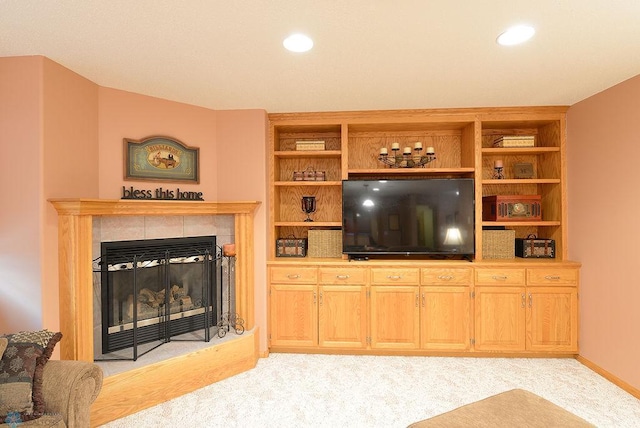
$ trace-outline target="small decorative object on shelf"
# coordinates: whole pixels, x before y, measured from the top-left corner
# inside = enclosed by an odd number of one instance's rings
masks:
[[[538,221],[542,220],[541,209],[541,195],[494,195],[492,196],[483,196],[482,201],[483,206],[482,210],[483,216],[483,221]]]
[[[534,176],[532,163],[515,163],[513,166],[514,177],[517,179],[530,179]]]
[[[325,150],[325,141],[319,140],[303,140],[299,141],[296,141],[296,151],[318,151]]]
[[[503,161],[501,160],[495,160],[494,165],[494,172],[492,178],[495,179],[504,179],[505,177],[503,173]]]
[[[524,258],[555,258],[555,239],[538,238],[535,234],[529,234],[526,239],[520,238],[515,238],[515,252],[516,256]]]
[[[425,154],[421,154],[423,148],[421,142],[416,142],[412,151],[410,146],[404,147],[402,155],[399,153],[400,149],[399,143],[392,143],[392,153],[390,156],[386,147],[382,147],[377,158],[380,162],[393,168],[405,168],[424,167],[429,163],[437,159],[436,158],[434,147],[427,147]]]
[[[313,221],[310,216],[310,214],[316,212],[316,197],[314,196],[303,196],[301,202],[302,200],[302,211],[307,214],[307,218],[303,221],[307,222],[311,222]]]
[[[518,135],[514,136],[503,136],[498,138],[494,140],[493,147],[500,148],[531,147],[535,147],[535,137],[531,135]]]
[[[311,166],[303,171],[293,171],[293,181],[326,181],[326,175],[325,171],[317,171]]]

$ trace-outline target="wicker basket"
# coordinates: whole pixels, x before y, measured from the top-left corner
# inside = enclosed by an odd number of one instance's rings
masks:
[[[482,250],[483,258],[488,259],[511,259],[515,258],[515,230],[482,230]]]
[[[308,230],[308,257],[342,257],[342,230]]]

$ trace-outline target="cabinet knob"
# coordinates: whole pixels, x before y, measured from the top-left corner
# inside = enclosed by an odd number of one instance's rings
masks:
[[[388,276],[387,277],[387,278],[393,280],[397,280],[403,278],[399,275],[390,275]]]
[[[453,276],[449,275],[441,275],[437,277],[439,278],[437,279],[439,279],[443,280],[448,281],[453,279]]]
[[[503,281],[507,280],[509,278],[506,276],[502,276],[494,275],[493,277],[492,275],[492,279],[496,280]]]
[[[547,280],[559,280],[560,278],[560,276],[556,275],[548,275],[544,277]]]
[[[351,276],[347,275],[336,275],[337,280],[338,279],[345,280],[349,278]]]
[[[288,273],[287,278],[292,279],[299,279],[300,277],[300,275],[298,274],[289,274]]]

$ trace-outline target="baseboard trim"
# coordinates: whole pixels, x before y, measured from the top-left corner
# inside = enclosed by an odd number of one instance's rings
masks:
[[[91,427],[99,426],[185,394],[208,385],[254,368],[258,359],[258,333],[257,328],[229,341],[215,345],[181,356],[107,377],[104,380],[101,392],[91,407]],[[167,379],[177,381],[167,388]]]
[[[589,360],[579,355],[575,357],[577,361],[584,365],[590,369],[603,377],[640,400],[640,389],[634,387],[611,373]]]

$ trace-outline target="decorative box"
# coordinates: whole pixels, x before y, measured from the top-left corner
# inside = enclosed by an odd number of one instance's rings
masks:
[[[309,167],[303,171],[293,171],[293,181],[326,181],[326,175],[325,171],[317,171],[312,168],[313,167]]]
[[[483,221],[529,221],[542,220],[541,209],[541,195],[495,195],[493,196],[484,196],[482,200],[482,217]]]
[[[514,244],[515,238],[515,230],[482,230],[482,250],[483,258],[490,259],[511,259],[515,258]]]
[[[517,238],[515,241],[515,252],[516,256],[524,258],[555,258],[555,240],[551,239],[537,238],[537,235],[530,235],[526,238]]]
[[[305,257],[307,253],[307,239],[301,238],[289,237],[287,238],[281,238],[276,240],[276,257]]]
[[[296,151],[316,151],[325,150],[325,141],[313,140],[304,140],[300,141],[296,141]]]
[[[313,229],[308,231],[309,249],[309,257],[342,257],[342,230],[315,230]]]

